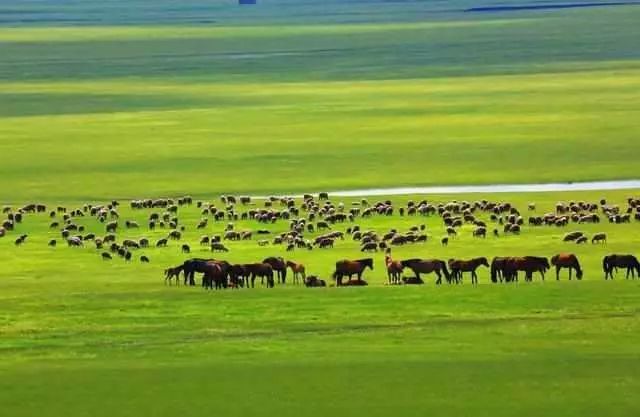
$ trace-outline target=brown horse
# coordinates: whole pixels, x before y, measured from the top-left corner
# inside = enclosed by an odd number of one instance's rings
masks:
[[[470,260],[459,260],[451,259],[448,263],[452,278],[456,283],[462,283],[463,273],[466,272],[471,272],[472,284],[476,285],[478,283],[478,279],[476,271],[479,266],[484,266],[489,267],[489,263],[485,257],[481,257],[477,258],[474,258]]]
[[[507,259],[505,266],[506,275],[512,280],[517,281],[517,274],[519,270],[525,272],[525,281],[532,282],[534,272],[540,272],[543,282],[545,278],[545,273],[550,267],[548,259],[544,257],[526,256],[522,257],[512,257]]]
[[[264,278],[267,278],[267,287],[273,288],[275,283],[274,280],[274,271],[271,265],[267,263],[254,263],[252,264],[247,264],[243,265],[246,270],[251,278],[251,287],[253,288],[255,284],[256,277],[260,277],[264,284]]]
[[[373,258],[364,258],[366,259],[354,260],[343,260],[336,262],[336,267],[335,271],[332,276],[335,281],[337,286],[341,286],[343,277],[346,276],[350,279],[353,275],[357,275],[357,280],[360,281],[362,280],[362,275],[364,271],[367,267],[373,270]]]
[[[572,270],[575,269],[576,271],[576,277],[579,281],[583,277],[583,273],[576,255],[572,254],[563,253],[555,255],[551,258],[551,262],[556,268],[556,279],[559,280],[559,275],[560,269],[565,268],[569,269],[569,280],[573,279],[572,278]]]
[[[490,269],[491,273],[491,280],[493,283],[502,282],[507,279],[505,278],[504,273],[506,263],[509,258],[505,257],[494,257],[491,263]]]
[[[403,267],[401,262],[393,260],[390,255],[385,255],[385,263],[387,270],[389,284],[400,284],[402,275]]]
[[[436,284],[441,284],[443,274],[447,282],[450,282],[451,278],[450,274],[444,261],[437,259],[420,259],[414,258],[401,261],[402,267],[411,269],[414,273],[418,281],[421,281],[420,276],[421,273],[428,274],[434,272],[437,277]]]
[[[292,270],[293,276],[293,281],[296,285],[299,281],[299,277],[303,278],[302,279],[302,283],[304,283],[306,278],[306,271],[305,266],[301,263],[296,263],[292,261],[286,261],[286,266]]]
[[[262,263],[269,264],[272,268],[277,274],[279,283],[285,284],[286,280],[287,270],[287,265],[285,261],[282,257],[268,257],[262,261]]]
[[[230,283],[236,287],[241,286],[245,286],[248,288],[249,284],[249,280],[250,274],[247,270],[244,265],[240,264],[235,264],[231,266],[230,273]]]
[[[635,256],[628,254],[624,255],[616,254],[608,255],[603,258],[603,269],[605,273],[605,280],[609,279],[613,279],[613,273],[618,268],[626,268],[626,277],[628,280],[630,273],[632,278],[635,278],[634,269],[640,278],[640,264],[638,260]]]
[[[204,289],[213,289],[215,284],[215,289],[221,289],[226,287],[226,274],[224,274],[222,266],[218,262],[212,261],[207,263],[205,269],[204,267],[203,284]]]
[[[171,285],[171,281],[174,277],[176,281],[176,285],[179,285],[180,279],[180,274],[183,270],[183,266],[179,264],[179,266],[167,268],[164,272],[165,272],[165,286],[168,280],[169,284],[170,285]],[[103,253],[103,257],[104,259],[104,255]]]

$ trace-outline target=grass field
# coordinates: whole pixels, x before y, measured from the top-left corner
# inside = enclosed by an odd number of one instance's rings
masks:
[[[462,257],[530,254],[548,256],[565,250],[577,253],[586,272],[583,281],[567,281],[566,272],[558,282],[549,274],[544,284],[536,275],[534,284],[490,285],[487,270],[480,270],[480,286],[435,286],[431,276],[423,287],[387,287],[381,254],[375,254],[375,268],[364,275],[371,287],[311,289],[290,286],[267,289],[207,292],[199,288],[162,286],[162,269],[185,259],[177,242],[164,249],[145,249],[135,253],[149,255],[152,264],[104,262],[89,243],[85,249],[47,248],[47,240],[58,237],[58,231],[49,231],[47,215],[30,215],[14,234],[28,233],[27,244],[15,249],[11,238],[0,239],[0,261],[4,266],[0,292],[2,300],[2,373],[0,395],[5,411],[13,416],[32,415],[46,405],[50,415],[133,415],[142,412],[163,416],[186,412],[192,415],[338,414],[413,415],[426,411],[439,415],[506,415],[520,414],[583,415],[596,411],[621,416],[635,415],[640,407],[632,394],[638,389],[638,281],[604,281],[600,265],[603,254],[637,252],[640,224],[526,228],[520,236],[473,238],[467,225],[446,249],[438,242],[444,231],[440,218],[380,217],[356,222],[364,228],[383,232],[394,226],[401,230],[424,222],[430,242],[393,249],[393,257]],[[306,263],[309,272],[327,278],[336,259],[362,257],[357,243],[347,239],[331,250],[285,252],[283,247],[259,248],[255,241],[228,243],[231,251],[225,258],[232,262],[252,262],[274,254]],[[537,214],[552,210],[558,199],[596,201],[602,198],[621,205],[632,192],[620,192],[474,196],[454,196],[459,199],[498,198],[524,209],[528,202],[537,202]],[[194,248],[192,256],[211,256],[197,244],[200,234],[220,233],[226,222],[211,223],[206,230],[194,230],[200,215],[197,207],[184,208],[178,214],[187,229],[183,240]],[[580,229],[589,235],[603,231],[610,235],[607,245],[578,245],[561,242],[564,232]],[[138,231],[121,232],[120,238],[163,237],[166,231]],[[143,224],[150,211],[122,210],[122,219],[134,219]],[[103,225],[87,217],[79,221],[90,232],[103,233]],[[255,221],[237,222],[238,229],[257,229]],[[285,221],[268,227],[275,233],[288,229]],[[453,197],[432,196],[429,201],[447,201]],[[403,204],[408,197],[394,197],[395,204]],[[341,231],[350,225],[335,226]]]
[[[640,7],[633,5],[556,10],[473,13],[465,10],[484,5],[468,0],[428,1],[258,0],[259,6],[238,7],[235,1],[65,1],[0,2],[0,203],[17,207],[32,201],[71,207],[120,199],[188,195],[215,202],[222,193],[270,194],[409,185],[513,183],[637,178],[640,125]],[[162,269],[186,259],[175,242],[165,249],[144,249],[152,263],[103,262],[92,245],[79,249],[46,247],[47,240],[59,236],[45,215],[31,216],[0,242],[0,411],[1,416],[209,416],[213,415],[452,416],[635,416],[640,413],[639,280],[603,281],[601,257],[612,252],[638,254],[640,223],[524,228],[522,235],[472,239],[470,225],[446,249],[438,243],[444,232],[439,218],[377,217],[357,223],[379,231],[425,223],[430,242],[393,249],[393,257],[468,257],[576,252],[586,272],[583,281],[548,280],[516,285],[490,285],[486,269],[480,271],[480,286],[434,286],[432,277],[421,287],[386,287],[381,254],[375,254],[375,270],[365,273],[370,287],[310,289],[295,287],[214,292],[162,285]],[[285,252],[283,247],[259,248],[255,241],[230,244],[229,262],[249,262],[277,254],[306,263],[309,272],[328,278],[336,259],[363,257],[349,238],[330,250]],[[623,205],[637,190],[551,194],[426,196],[431,201],[489,198],[512,201],[525,215],[528,202],[537,202],[537,215],[551,210],[558,200],[606,200]],[[194,257],[211,255],[197,244],[199,235],[219,233],[224,224],[211,222],[205,232],[193,229],[201,214],[193,207],[179,211]],[[608,233],[608,245],[574,245],[560,242],[567,230]],[[119,238],[147,236],[153,241],[167,233],[143,229],[119,232]],[[122,216],[145,225],[149,211],[132,212],[124,207]],[[103,233],[103,225],[85,217],[87,232]],[[12,242],[21,232],[29,235],[25,245],[17,249]],[[424,196],[392,197],[397,206]],[[505,0],[503,6],[526,6],[523,0]],[[238,222],[240,229],[262,228],[253,222]],[[281,222],[267,227],[275,233],[288,228]]]
[[[458,1],[446,12],[430,2],[379,6],[395,10],[394,20],[376,23],[377,7],[354,3],[346,14],[301,24],[296,16],[314,17],[314,2],[279,2],[246,12],[218,4],[214,16],[234,15],[213,25],[192,23],[123,25],[106,9],[107,25],[75,26],[28,25],[0,27],[3,55],[0,71],[0,151],[5,157],[0,168],[3,184],[0,201],[24,201],[32,198],[65,200],[139,197],[143,189],[155,195],[282,192],[406,185],[564,181],[634,178],[638,149],[640,85],[637,48],[639,7],[633,6],[549,12],[463,13],[472,4]],[[410,18],[410,8],[422,8],[423,19]],[[274,24],[286,16],[292,16],[288,25]],[[46,10],[37,15],[46,23]],[[344,16],[360,16],[351,22]]]

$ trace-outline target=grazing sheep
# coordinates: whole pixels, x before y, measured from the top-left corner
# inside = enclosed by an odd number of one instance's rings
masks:
[[[111,254],[107,252],[103,252],[101,255],[102,259],[105,260],[112,260],[112,258]]]
[[[52,247],[56,247],[57,243],[58,242],[54,239],[52,239],[48,242],[48,246]]]
[[[594,234],[591,241],[593,245],[594,244],[600,242],[604,243],[605,245],[607,241],[607,237],[606,233],[597,233],[595,234]]]
[[[210,247],[212,252],[228,252],[229,250],[223,244],[218,242],[213,242]]]
[[[140,258],[140,262],[143,263],[149,263],[150,261],[148,257],[144,255],[141,255]]]
[[[190,249],[189,245],[185,244],[184,243],[181,247],[181,252],[184,253],[188,253],[186,254],[190,253]]]
[[[448,246],[449,240],[449,238],[447,237],[443,237],[441,240],[442,247],[443,246]]]

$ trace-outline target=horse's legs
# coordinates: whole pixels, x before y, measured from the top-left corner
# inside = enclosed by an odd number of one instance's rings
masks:
[[[569,272],[569,279],[571,282],[572,278],[572,273],[573,267],[570,267],[568,268]]]
[[[559,280],[559,276],[560,266],[556,265],[556,280]]]

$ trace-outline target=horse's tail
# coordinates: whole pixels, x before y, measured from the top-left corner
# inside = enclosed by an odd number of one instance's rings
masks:
[[[449,281],[451,277],[450,273],[447,267],[447,265],[445,261],[440,261],[443,272],[447,281]]]
[[[498,268],[496,260],[494,259],[491,264],[490,270],[491,272],[491,280],[493,283],[497,283],[498,279]]]
[[[582,270],[578,259],[575,255],[574,258],[574,259],[576,271],[576,275],[578,279],[582,279],[583,274],[583,270]]]
[[[609,256],[604,256],[602,262],[602,267],[605,274],[608,273],[610,267],[609,264]]]

